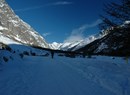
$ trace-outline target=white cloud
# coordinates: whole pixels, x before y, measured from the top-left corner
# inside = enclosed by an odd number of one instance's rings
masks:
[[[38,9],[45,7],[45,5],[40,5],[42,6],[37,6],[25,8],[13,10],[16,12],[27,11]]]
[[[94,22],[90,24],[86,24],[81,26],[81,27],[78,28],[73,30],[71,33],[72,34],[63,41],[66,42],[73,42],[77,41],[82,40],[86,37],[84,37],[84,32],[88,30],[87,29],[93,28],[96,27],[100,22],[101,24],[101,20],[99,19]]]
[[[55,2],[46,4],[43,5],[30,7],[27,8],[17,9],[13,11],[19,12],[24,11],[28,11],[38,9],[45,7],[54,6],[64,5],[68,5],[73,4],[72,2],[62,1],[57,1],[59,2]]]
[[[84,39],[84,36],[82,35],[72,35],[68,37],[66,38],[68,39],[64,40],[64,43],[69,42],[74,42],[79,41]]]
[[[42,37],[46,37],[50,35],[51,35],[51,33],[47,32],[42,34],[44,36]]]
[[[49,5],[67,5],[74,4],[72,2],[64,1],[60,1],[56,2]]]

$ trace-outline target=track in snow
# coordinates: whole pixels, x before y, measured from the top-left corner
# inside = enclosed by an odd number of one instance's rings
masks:
[[[0,78],[0,95],[116,95],[116,94],[103,87],[99,84],[95,82],[89,78],[88,79],[83,76],[79,70],[72,67],[65,62],[70,62],[70,61],[58,58],[53,59],[40,57],[26,57],[24,62],[20,63],[14,64],[9,64],[5,65],[8,67],[2,69],[4,70],[0,72],[0,76],[4,76]],[[120,94],[118,95],[122,95],[124,94]],[[76,61],[72,61],[75,62],[76,64]]]

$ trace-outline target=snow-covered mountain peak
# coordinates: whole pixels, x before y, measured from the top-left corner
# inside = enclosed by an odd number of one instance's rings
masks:
[[[103,31],[99,33],[94,35],[91,35],[87,37],[82,40],[76,41],[67,42],[61,43],[57,43],[55,42],[49,45],[52,47],[53,45],[53,49],[65,50],[66,51],[74,51],[82,47],[83,47],[88,44],[92,42],[105,36],[105,34],[106,36],[108,32],[104,31]],[[57,47],[58,45],[58,49]],[[57,48],[55,48],[55,47],[56,47]]]
[[[55,42],[51,43],[54,45],[59,45],[59,43]]]
[[[59,50],[60,50],[60,45],[61,47],[62,43],[52,42],[54,43],[49,44],[50,49]]]

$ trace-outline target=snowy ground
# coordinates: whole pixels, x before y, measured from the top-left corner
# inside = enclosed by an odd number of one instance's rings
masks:
[[[49,57],[27,57],[27,56],[23,58],[25,59],[12,60],[7,63],[0,65],[0,95],[130,95],[130,63],[126,64],[125,60],[121,58],[118,58],[112,59],[112,57],[97,56],[89,59],[90,58],[71,58],[61,57],[55,56],[53,60]]]

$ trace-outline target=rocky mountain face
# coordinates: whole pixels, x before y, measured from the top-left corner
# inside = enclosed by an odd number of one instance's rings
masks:
[[[44,38],[37,33],[31,26],[23,21],[23,20],[19,18],[9,6],[6,2],[5,0],[0,0],[0,37],[6,37],[12,40],[22,44],[28,45],[41,47],[48,48],[48,44],[45,42]],[[0,38],[1,40],[0,41],[2,42],[2,39]]]
[[[130,21],[126,21],[123,25],[115,27],[113,27],[107,31],[110,32],[107,35],[100,39],[96,40],[93,42],[89,44],[84,47],[77,50],[79,52],[83,52],[87,54],[96,54],[107,55],[122,56],[130,56]]]

